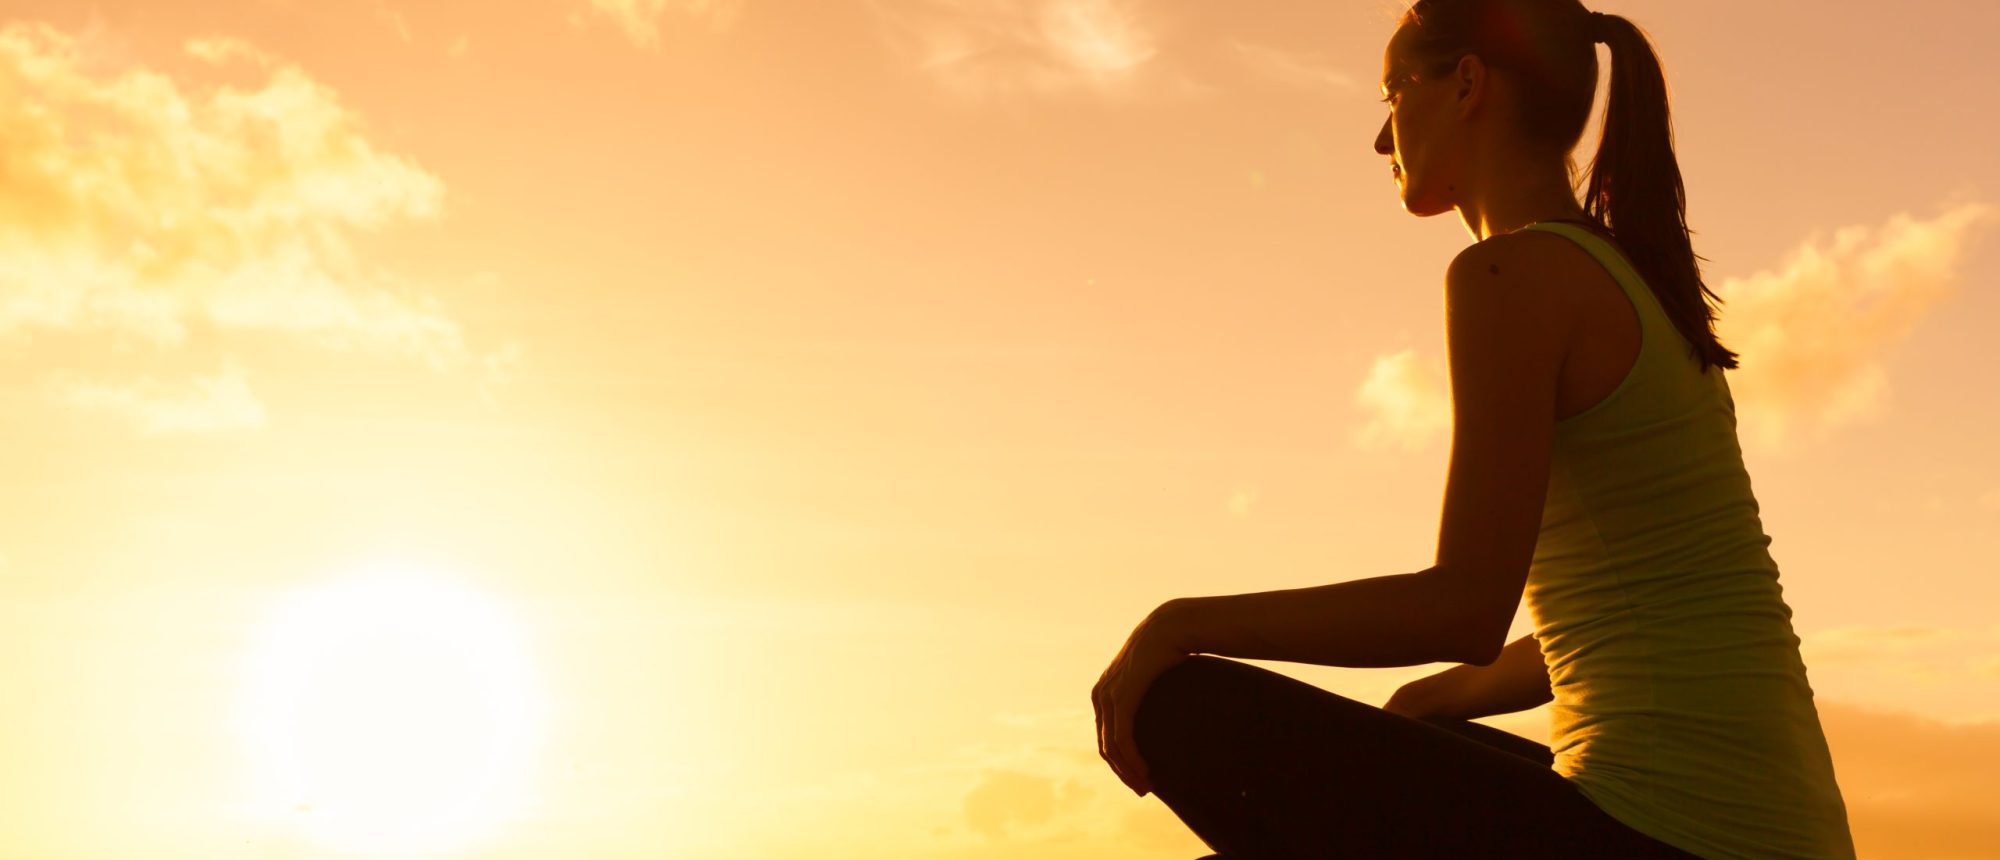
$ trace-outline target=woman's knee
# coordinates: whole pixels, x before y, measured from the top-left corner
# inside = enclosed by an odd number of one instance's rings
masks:
[[[1172,755],[1174,750],[1184,747],[1191,737],[1205,734],[1197,722],[1213,719],[1218,704],[1232,700],[1229,688],[1231,676],[1241,669],[1252,668],[1228,659],[1205,655],[1195,655],[1169,669],[1155,680],[1143,696],[1134,720],[1133,737],[1141,755],[1150,762],[1155,755]]]

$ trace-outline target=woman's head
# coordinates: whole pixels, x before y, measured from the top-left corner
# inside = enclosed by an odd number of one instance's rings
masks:
[[[1383,90],[1391,109],[1376,139],[1376,152],[1392,156],[1407,210],[1424,217],[1452,210],[1479,171],[1517,170],[1523,160],[1570,168],[1568,157],[1586,127],[1596,86],[1597,63],[1591,14],[1575,0],[1421,0],[1404,12],[1384,54]]]
[[[1392,157],[1405,209],[1421,217],[1452,211],[1476,188],[1492,186],[1496,175],[1551,169],[1568,178],[1576,173],[1571,154],[1587,125],[1598,81],[1597,43],[1606,44],[1611,68],[1602,138],[1593,159],[1581,207],[1589,218],[1612,233],[1706,366],[1737,367],[1736,354],[1723,348],[1711,331],[1715,314],[1705,298],[1721,301],[1703,285],[1685,219],[1685,195],[1673,144],[1668,96],[1659,60],[1645,34],[1622,16],[1590,12],[1576,0],[1418,0],[1402,15],[1385,51],[1383,85],[1390,112],[1375,140],[1375,151]]]

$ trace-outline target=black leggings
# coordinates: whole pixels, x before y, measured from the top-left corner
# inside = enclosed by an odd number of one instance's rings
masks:
[[[1490,726],[1457,719],[1412,720],[1247,663],[1199,654],[1164,673],[1147,692],[1135,719],[1134,738],[1157,797],[1224,860],[1331,860],[1335,858],[1696,858],[1627,826],[1608,815],[1553,769],[1550,748]]]

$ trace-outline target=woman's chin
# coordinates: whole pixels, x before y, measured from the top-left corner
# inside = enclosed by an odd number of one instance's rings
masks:
[[[1438,201],[1421,196],[1411,194],[1406,186],[1403,190],[1402,199],[1403,207],[1409,214],[1419,217],[1429,217],[1453,211],[1454,207],[1449,205],[1441,205]]]

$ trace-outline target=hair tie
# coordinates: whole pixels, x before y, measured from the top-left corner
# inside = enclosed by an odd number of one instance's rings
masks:
[[[1594,43],[1608,43],[1608,19],[1602,12],[1592,11],[1589,15],[1589,25],[1592,37]]]

